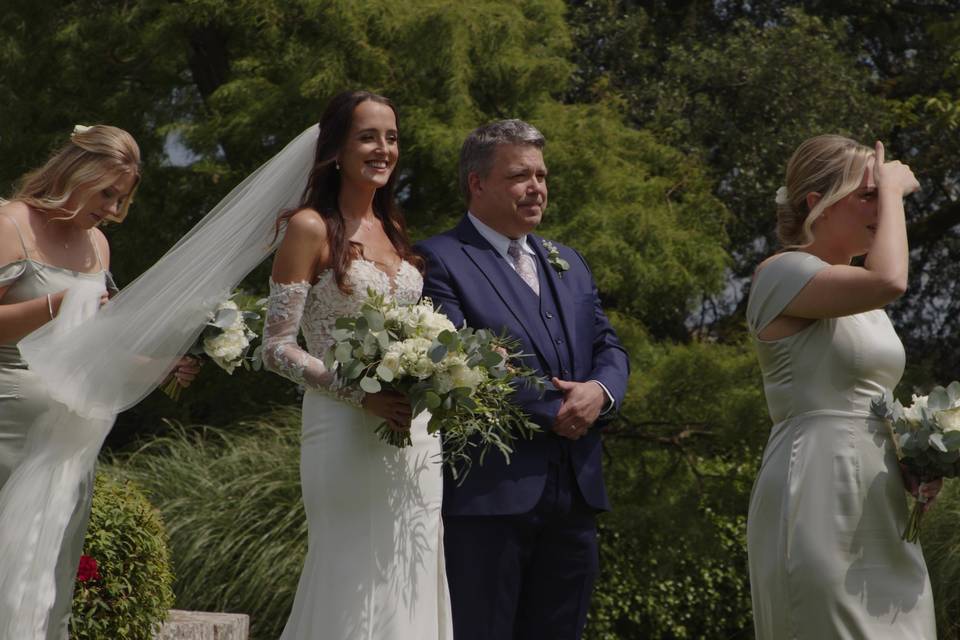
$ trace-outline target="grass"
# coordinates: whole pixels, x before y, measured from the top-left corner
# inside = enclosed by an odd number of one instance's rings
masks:
[[[105,462],[119,474],[134,479],[162,514],[169,532],[177,608],[196,610],[250,613],[252,639],[269,640],[279,637],[291,607],[306,550],[307,533],[299,482],[299,452],[300,412],[294,408],[277,409],[259,419],[239,422],[226,428],[186,427],[171,422],[170,434],[154,439],[131,453],[117,455]]]

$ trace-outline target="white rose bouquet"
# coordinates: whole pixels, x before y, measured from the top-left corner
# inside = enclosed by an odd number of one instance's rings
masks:
[[[960,382],[953,381],[946,388],[937,386],[926,396],[913,395],[910,407],[905,407],[889,394],[874,400],[871,405],[873,413],[886,419],[890,428],[900,464],[921,483],[930,482],[942,478],[952,478],[960,475],[960,393]],[[902,538],[910,542],[917,542],[919,535],[926,497],[919,493]]]
[[[187,353],[197,357],[207,357],[230,375],[239,365],[250,369],[252,360],[256,367],[259,350],[259,346],[252,359],[246,357],[252,343],[259,335],[248,324],[261,319],[260,313],[249,308],[245,309],[232,298],[241,297],[240,292],[235,292],[212,312],[203,331]],[[172,378],[162,390],[175,401],[179,399],[182,387]],[[259,300],[254,303],[247,301],[247,305],[262,311],[266,300]]]
[[[509,460],[513,442],[519,437],[529,438],[538,428],[520,407],[508,401],[517,385],[530,385],[542,392],[545,382],[530,369],[513,364],[522,354],[516,351],[517,343],[484,330],[458,329],[427,298],[415,305],[403,305],[370,290],[359,315],[338,318],[333,335],[335,340],[324,356],[325,366],[336,372],[339,385],[355,384],[368,393],[376,393],[386,388],[398,391],[409,398],[414,416],[429,409],[428,433],[441,433],[444,441],[443,463],[449,466],[455,477],[465,475],[471,463],[470,448],[479,447],[480,462],[491,448],[496,448]],[[401,447],[411,445],[409,432],[395,432],[382,422],[375,430],[385,442]]]

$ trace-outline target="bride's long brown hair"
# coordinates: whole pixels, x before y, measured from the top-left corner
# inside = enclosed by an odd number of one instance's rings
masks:
[[[298,207],[284,212],[278,217],[277,230],[295,213],[305,208],[315,209],[324,220],[331,254],[331,265],[338,288],[347,295],[352,291],[346,280],[346,274],[352,260],[362,255],[362,245],[346,237],[344,218],[339,208],[338,198],[342,185],[339,171],[335,166],[337,157],[351,129],[354,110],[362,102],[371,101],[388,106],[393,111],[399,127],[399,115],[395,106],[388,98],[366,91],[346,91],[335,96],[328,104],[319,122],[319,133],[314,163],[302,198]],[[388,238],[400,257],[423,271],[424,260],[413,251],[406,229],[405,220],[394,198],[397,172],[395,168],[384,186],[376,190],[373,201],[373,211],[382,224]]]

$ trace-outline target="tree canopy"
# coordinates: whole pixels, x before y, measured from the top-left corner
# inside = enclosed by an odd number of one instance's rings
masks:
[[[589,627],[592,638],[748,637],[750,622],[742,531],[749,491],[769,425],[757,368],[742,319],[754,264],[775,250],[773,201],[791,151],[807,136],[836,131],[870,144],[877,137],[916,171],[924,190],[908,200],[911,265],[910,291],[890,311],[907,347],[909,370],[898,394],[951,381],[960,362],[960,238],[960,176],[953,156],[960,143],[960,3],[956,0],[894,0],[870,4],[813,0],[532,0],[423,1],[275,0],[141,0],[137,2],[8,0],[0,17],[0,196],[10,192],[16,179],[66,140],[74,124],[108,123],[128,129],[142,146],[144,179],[127,221],[106,229],[113,248],[113,271],[122,286],[144,271],[241,179],[317,119],[328,98],[345,89],[366,89],[390,96],[400,110],[400,199],[415,240],[453,226],[465,209],[456,187],[459,144],[472,128],[495,119],[517,116],[544,131],[551,194],[542,233],[580,249],[591,266],[607,311],[631,354],[633,371],[624,412],[605,437],[615,512],[601,520],[604,570]],[[209,365],[179,405],[157,393],[121,417],[109,444],[119,450],[132,440],[167,430],[165,419],[225,426],[298,401],[295,387],[277,376],[243,371],[226,377]],[[253,296],[266,292],[266,263],[244,285]]]

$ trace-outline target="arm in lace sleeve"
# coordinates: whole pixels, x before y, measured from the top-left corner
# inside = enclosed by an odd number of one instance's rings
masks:
[[[356,406],[361,406],[364,394],[362,390],[352,386],[340,386],[335,374],[327,369],[322,361],[301,348],[297,341],[299,327],[310,286],[304,282],[285,284],[270,280],[270,294],[264,326],[262,355],[264,367],[307,388],[329,394]]]

